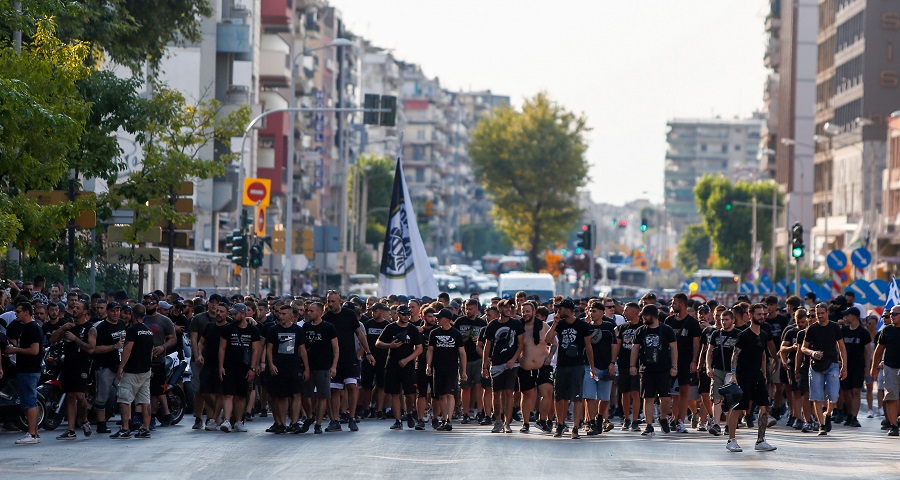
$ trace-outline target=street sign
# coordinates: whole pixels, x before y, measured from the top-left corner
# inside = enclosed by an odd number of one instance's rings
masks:
[[[877,279],[870,282],[869,286],[874,298],[869,298],[871,304],[876,305],[876,306],[885,304],[887,296],[889,292],[890,286],[889,282],[879,279]]]
[[[266,228],[267,214],[265,206],[259,206],[256,210],[256,216],[255,220],[256,228],[256,235],[260,237],[266,236]]]
[[[853,251],[851,255],[851,260],[854,266],[861,269],[868,267],[871,263],[872,259],[871,253],[864,247],[860,247]]]
[[[271,189],[271,180],[260,178],[244,178],[243,203],[244,206],[254,206],[259,205],[266,207],[270,205]]]
[[[294,270],[304,271],[308,268],[309,264],[309,259],[303,254],[297,254],[292,257]]]
[[[878,298],[871,291],[868,280],[856,280],[849,285],[846,290],[853,291],[855,295],[856,302],[862,304],[871,303]],[[871,297],[875,297],[877,298],[869,298]]]
[[[831,270],[841,270],[845,268],[847,264],[847,255],[843,251],[839,250],[833,250],[826,256],[826,262],[828,266]]]
[[[138,242],[153,243],[160,243],[162,238],[162,229],[159,227],[149,227],[148,231],[137,232],[136,239]],[[113,225],[108,228],[107,236],[107,240],[111,242],[128,242],[125,236],[127,226],[121,226]]]
[[[119,247],[111,247],[107,249],[106,255],[108,263],[121,264],[128,264],[132,263],[145,264],[159,264],[161,261],[161,252],[160,248],[141,248]]]

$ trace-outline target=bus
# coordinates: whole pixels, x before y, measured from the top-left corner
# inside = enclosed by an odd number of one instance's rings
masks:
[[[714,279],[717,283],[717,287],[714,291],[727,292],[738,292],[740,284],[740,277],[730,270],[702,269],[696,271],[691,280],[697,283],[700,291],[710,291],[710,288],[705,288],[704,284],[707,280]]]

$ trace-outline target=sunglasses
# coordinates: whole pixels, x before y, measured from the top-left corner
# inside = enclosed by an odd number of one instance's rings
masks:
[[[141,303],[145,305],[156,305],[157,303],[158,302],[149,301],[145,301]]]
[[[615,305],[606,305],[605,304],[604,309],[614,309],[615,307]]]
[[[900,315],[900,312],[891,312],[890,315],[892,317],[899,315]]]

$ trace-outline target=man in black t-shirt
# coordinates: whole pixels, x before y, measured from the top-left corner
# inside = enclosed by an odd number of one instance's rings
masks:
[[[801,376],[796,362],[799,349],[802,341],[800,333],[805,331],[808,326],[808,310],[800,308],[794,312],[794,321],[783,331],[779,356],[786,373],[788,381],[786,388],[791,397],[791,416],[786,425],[801,431],[804,423],[804,408],[803,389],[801,389]],[[808,398],[808,376],[806,378],[807,386],[805,390]],[[810,412],[806,408],[806,417]]]
[[[210,431],[219,429],[218,417],[223,407],[224,400],[222,396],[221,381],[218,372],[219,347],[222,329],[228,325],[227,306],[223,303],[219,303],[209,311],[213,316],[213,321],[208,322],[204,328],[199,339],[198,350],[196,354],[198,364],[202,367],[199,378],[199,389],[206,397],[206,412],[207,418],[205,430]]]
[[[770,386],[770,390],[773,394],[774,405],[772,411],[774,418],[780,419],[784,405],[784,386],[781,373],[783,369],[780,359],[777,355],[772,355],[769,359],[769,369],[767,377]],[[770,338],[777,344],[774,349],[780,348],[780,341],[783,332],[787,327],[790,322],[790,318],[778,311],[778,297],[770,295],[765,298],[766,312],[766,320],[765,324],[770,328]]]
[[[721,417],[722,409],[721,405],[723,397],[718,390],[725,382],[726,372],[730,370],[730,362],[732,358],[734,347],[741,332],[734,327],[734,315],[732,311],[723,311],[720,316],[721,328],[713,332],[710,337],[705,360],[707,377],[712,380],[708,394],[712,397],[714,403],[712,416],[706,430],[711,434],[717,436],[721,434],[721,429],[718,422]]]
[[[691,387],[698,387],[697,373],[699,364],[700,342],[701,330],[697,319],[688,313],[688,299],[685,293],[676,293],[672,299],[672,308],[673,314],[666,318],[665,324],[673,329],[678,343],[678,362],[677,389],[673,388],[672,392],[673,400],[673,418],[670,422],[670,427],[679,433],[686,433],[687,431],[683,421],[687,413]]]
[[[340,348],[335,327],[331,324],[322,320],[324,306],[319,302],[311,302],[305,309],[306,316],[303,327],[311,377],[306,382],[306,396],[311,397],[315,396],[317,400],[316,405],[315,423],[314,434],[323,434],[322,423],[328,401],[332,396],[330,379],[336,375]],[[306,422],[303,427],[308,428],[309,426]]]
[[[518,370],[518,361],[523,349],[524,328],[521,322],[510,317],[514,308],[509,299],[504,299],[498,305],[500,319],[490,323],[484,330],[485,340],[485,355],[482,361],[482,373],[483,377],[492,379],[493,396],[492,400],[494,412],[496,418],[492,433],[512,433],[510,423],[512,419],[514,398],[514,388],[517,380]]]
[[[402,414],[401,395],[405,395],[406,405],[411,408],[415,405],[415,398],[417,390],[414,361],[423,351],[423,341],[418,329],[410,323],[411,311],[408,306],[402,305],[398,307],[398,321],[386,326],[376,342],[376,348],[389,349],[385,369],[385,394],[391,396],[391,407],[396,422],[389,428],[395,430],[402,430],[401,416]],[[407,424],[409,428],[414,428],[417,415],[413,412],[406,412]]]
[[[585,369],[582,394],[586,408],[588,423],[587,435],[596,435],[614,428],[607,418],[612,386],[615,376],[615,365],[613,358],[617,355],[615,337],[614,308],[613,299],[603,299],[589,301],[585,320],[589,325],[593,359],[593,368],[596,378],[591,377],[591,372]],[[609,318],[605,314],[605,304],[608,300],[610,307]]]
[[[820,425],[819,436],[825,436],[831,429],[831,416],[839,395],[839,380],[843,380],[847,374],[847,356],[840,327],[837,322],[831,322],[826,315],[817,315],[817,322],[811,324],[808,328],[801,349],[803,353],[811,357],[811,367],[809,373],[810,400]],[[828,401],[823,414],[823,403],[826,399],[826,390]]]
[[[269,369],[268,382],[268,391],[273,400],[272,405],[275,424],[271,429],[271,433],[280,434],[288,432],[301,434],[302,427],[299,423],[303,379],[311,377],[303,329],[294,322],[291,308],[274,310],[280,321],[267,330],[266,353],[266,363]],[[289,410],[289,400],[291,421],[290,431],[284,422]]]
[[[362,404],[368,408],[367,418],[384,419],[385,398],[384,391],[384,373],[387,351],[373,347],[372,352],[375,363],[362,362],[361,382],[362,386]],[[372,305],[369,310],[371,318],[365,322],[363,328],[367,338],[368,345],[373,346],[385,327],[389,324],[385,305],[379,302]]]
[[[861,400],[861,390],[864,384],[866,373],[869,369],[869,362],[871,358],[871,338],[867,329],[860,324],[860,313],[857,307],[851,307],[844,312],[844,324],[841,329],[846,352],[847,368],[847,375],[840,383],[844,408],[846,415],[844,426],[862,427],[857,418]]]
[[[142,410],[142,426],[135,435],[136,438],[150,438],[150,399],[151,367],[154,344],[153,332],[143,323],[145,310],[141,304],[134,307],[135,317],[133,324],[126,329],[125,342],[117,371],[118,386],[117,393],[120,415],[123,420],[121,429],[110,437],[114,439],[127,439],[132,437],[129,427],[132,403],[138,404]]]
[[[33,305],[28,302],[20,302],[15,307],[16,322],[21,325],[17,340],[17,346],[10,345],[6,346],[4,353],[8,355],[16,355],[16,385],[21,409],[25,412],[28,431],[23,437],[17,440],[15,444],[35,444],[40,442],[37,430],[38,426],[37,397],[37,385],[42,371],[43,343],[44,336],[40,326],[33,320]],[[0,363],[0,379],[5,375]]]
[[[900,306],[896,305],[891,308],[889,315],[891,324],[887,324],[877,335],[877,345],[874,352],[870,373],[871,377],[877,377],[879,367],[883,362],[884,393],[884,403],[885,420],[889,421],[888,436],[896,437],[900,435],[900,428],[898,428],[898,404],[900,404]]]
[[[428,403],[431,397],[437,398],[433,389],[432,382],[432,378],[426,374],[426,355],[421,355],[416,359],[417,391],[417,399],[416,410],[420,416],[414,428],[417,430],[425,430],[425,425],[424,420],[421,416],[427,411]],[[435,309],[429,306],[421,310],[422,320],[422,324],[417,327],[423,339],[423,348],[427,343],[432,331],[438,328],[435,316],[436,312]],[[432,418],[432,426],[436,429],[438,425],[436,416]],[[436,413],[435,408],[432,412]]]
[[[113,391],[116,373],[121,357],[121,353],[124,346],[126,326],[119,321],[120,307],[117,301],[102,305],[105,307],[106,318],[97,324],[96,329],[97,334],[94,352],[94,358],[96,374],[96,394],[94,400],[94,407],[97,417],[97,433],[111,433],[106,424],[106,403]]]
[[[579,428],[584,418],[583,387],[586,369],[591,379],[597,380],[598,376],[594,367],[593,348],[590,340],[591,330],[588,324],[575,318],[575,302],[567,298],[554,305],[557,311],[554,323],[546,334],[545,341],[548,345],[558,345],[556,370],[554,380],[554,396],[556,403],[557,426],[553,436],[557,438],[561,437],[566,427],[565,423],[570,402],[574,403],[573,408],[573,418],[572,439],[580,439]]]
[[[224,400],[224,420],[220,427],[223,432],[229,432],[233,427],[236,432],[247,432],[242,419],[245,408],[250,386],[256,375],[259,362],[260,335],[258,329],[253,325],[249,324],[247,317],[247,307],[242,303],[236,303],[231,307],[230,312],[233,319],[232,323],[222,328],[219,346],[218,366]],[[232,411],[235,412],[234,424],[231,423]]]
[[[735,437],[739,417],[750,409],[751,402],[759,407],[758,432],[755,451],[773,451],[777,449],[766,442],[765,433],[768,426],[769,404],[768,390],[766,382],[767,366],[766,352],[770,339],[767,334],[761,327],[765,320],[765,305],[755,304],[750,307],[751,322],[748,328],[740,333],[734,348],[730,364],[730,373],[726,375],[726,383],[736,382],[743,392],[741,400],[729,411],[727,420],[729,439],[725,448],[732,452],[741,452],[742,448],[738,444]]]
[[[432,385],[435,393],[439,398],[440,402],[434,402],[435,411],[439,422],[438,431],[452,431],[451,419],[454,408],[454,400],[458,387],[458,379],[466,380],[466,356],[462,335],[452,324],[453,315],[451,310],[444,308],[437,315],[439,326],[431,331],[428,340],[428,349],[426,355],[426,375],[432,377]],[[441,413],[446,418],[441,418]]]
[[[644,324],[635,331],[630,359],[629,371],[632,376],[640,375],[640,395],[644,402],[644,409],[647,420],[645,429],[641,435],[648,436],[655,435],[652,419],[652,412],[654,412],[654,402],[658,397],[660,411],[659,422],[664,433],[671,432],[668,417],[671,412],[671,390],[672,380],[678,373],[678,346],[673,329],[659,321],[659,309],[654,305],[645,305],[639,314]]]
[[[641,410],[639,393],[640,387],[640,377],[636,375],[631,375],[629,367],[635,332],[640,326],[639,306],[633,302],[627,302],[623,314],[627,322],[616,327],[616,333],[618,354],[617,358],[618,374],[618,389],[622,396],[622,404],[623,418],[622,430],[640,431],[638,418]],[[630,411],[631,421],[628,420]]]
[[[460,382],[461,392],[460,396],[463,410],[462,424],[468,424],[470,420],[470,414],[474,408],[476,399],[480,399],[482,395],[481,381],[482,381],[481,371],[482,357],[477,345],[477,340],[481,331],[488,324],[485,320],[479,317],[479,305],[476,299],[471,298],[465,301],[464,308],[465,316],[458,317],[453,326],[463,335],[463,344],[465,348],[467,361],[466,370],[466,380]]]
[[[86,395],[88,388],[92,357],[96,342],[96,330],[91,325],[84,301],[78,298],[69,303],[75,321],[66,324],[55,332],[51,338],[51,343],[66,339],[64,350],[65,358],[61,374],[62,391],[67,394],[66,398],[68,429],[56,438],[60,440],[76,440],[75,428],[81,424],[85,437],[90,437],[92,431],[87,417],[88,409]],[[80,408],[83,413],[83,417],[79,419],[77,413]]]

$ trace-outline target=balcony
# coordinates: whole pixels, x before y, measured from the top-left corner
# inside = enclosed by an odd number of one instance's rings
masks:
[[[217,25],[216,38],[216,49],[218,53],[247,54],[251,53],[250,34],[250,25],[242,23],[242,19],[226,19]]]
[[[290,25],[293,15],[293,0],[261,0],[261,23],[265,25]]]
[[[287,86],[290,82],[290,47],[280,36],[273,34],[265,34],[261,36],[259,70],[260,82],[268,86]]]

